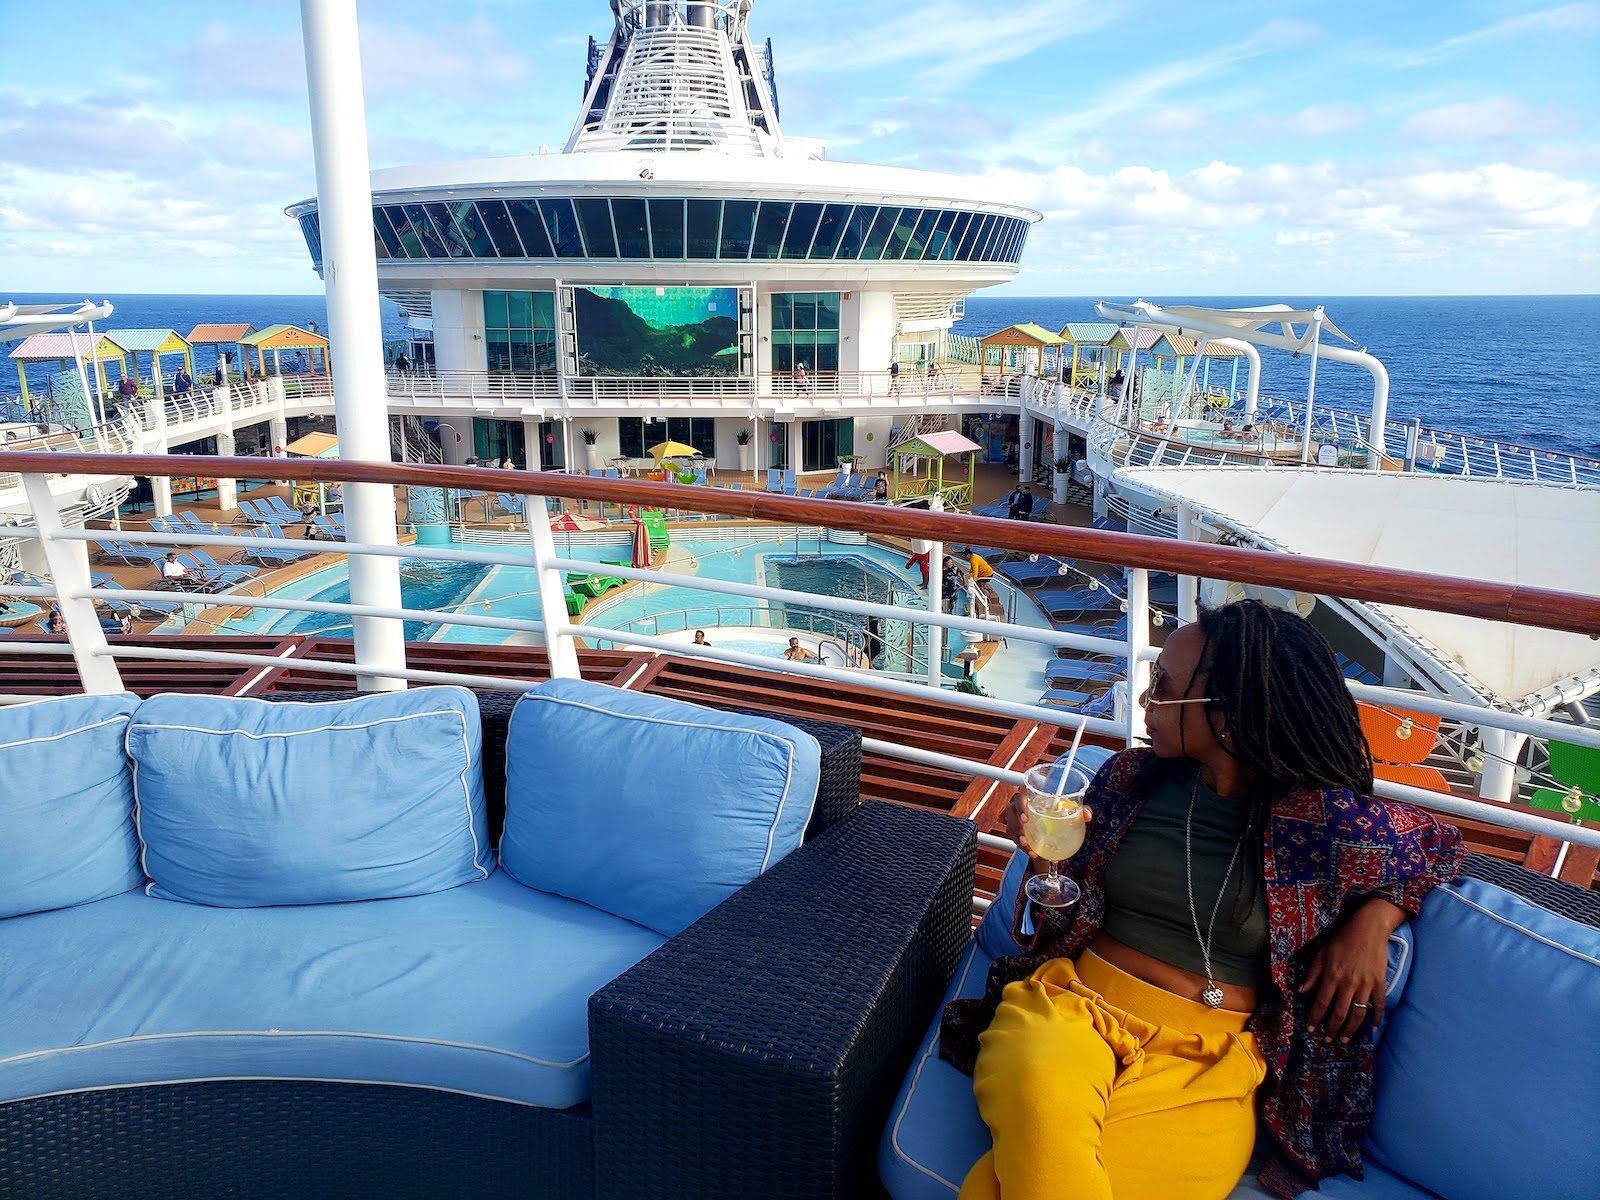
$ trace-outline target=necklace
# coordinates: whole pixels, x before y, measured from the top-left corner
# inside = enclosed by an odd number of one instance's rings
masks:
[[[1192,821],[1195,803],[1201,780],[1197,772],[1190,796],[1185,827],[1186,884],[1194,932],[1201,951],[1207,985],[1200,995],[1203,1002],[1209,1008],[1220,1009],[1226,997],[1213,978],[1209,953],[1221,900],[1246,836],[1242,832],[1231,855],[1215,900],[1205,935],[1201,935],[1194,895],[1194,885],[1192,859]]]

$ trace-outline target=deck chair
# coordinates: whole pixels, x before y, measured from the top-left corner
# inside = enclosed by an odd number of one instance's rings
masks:
[[[222,564],[203,548],[195,548],[187,552],[187,557],[195,561],[202,571],[228,578],[238,582],[251,578],[260,573],[259,568],[235,564]]]
[[[313,526],[321,532],[324,540],[337,541],[345,541],[345,531],[342,525],[336,523],[323,515],[312,519]]]
[[[301,514],[287,503],[282,497],[275,495],[267,495],[257,503],[266,514],[276,514],[278,521],[298,522],[301,518]]]
[[[122,614],[135,615],[133,610],[137,609],[142,613],[153,613],[164,616],[172,614],[183,607],[182,602],[175,601],[123,600],[107,598],[102,601],[111,612]],[[113,580],[106,580],[102,586],[105,590],[118,591],[127,590]]]
[[[1123,672],[1122,664],[1117,662],[1077,659],[1053,659],[1046,664],[1045,673],[1047,680],[1053,684],[1069,681],[1098,681],[1115,682]]]
[[[1425,714],[1385,704],[1381,706],[1358,701],[1358,715],[1362,731],[1372,752],[1374,778],[1446,794],[1451,790],[1447,779],[1439,770],[1422,764],[1437,745],[1441,719],[1437,715]],[[1410,722],[1410,730],[1402,730],[1406,721]]]
[[[523,496],[504,493],[498,493],[496,497],[497,502],[503,512],[510,515],[522,515],[525,511],[525,501]]]
[[[1119,641],[1126,639],[1128,631],[1127,616],[1123,614],[1120,619],[1112,623],[1057,622],[1054,627],[1057,631],[1081,636],[1102,638]]]
[[[190,526],[208,531],[212,530],[213,522],[200,517],[191,510],[185,510],[177,514],[177,519]]]
[[[240,562],[249,561],[265,566],[278,566],[296,562],[316,552],[315,550],[292,550],[263,545],[247,545],[239,552]],[[288,540],[281,526],[269,525],[260,529],[249,531],[244,535],[247,539],[263,539]]]
[[[1037,587],[1050,580],[1079,578],[1070,570],[1062,572],[1063,560],[1052,557],[1042,557],[1036,562],[1025,559],[1000,564],[995,569],[1018,585],[1026,587]]]
[[[1043,703],[1068,705],[1075,708],[1090,701],[1093,697],[1087,693],[1055,688],[1050,688],[1043,695],[1041,699]]]
[[[1080,709],[1080,714],[1087,717],[1108,718],[1114,716],[1115,706],[1115,696],[1113,691],[1109,689],[1100,695],[1095,697]]]
[[[1335,658],[1344,677],[1349,680],[1374,686],[1381,685],[1382,680],[1379,675],[1358,662],[1335,650]]]
[[[1600,750],[1552,740],[1548,743],[1549,773],[1561,787],[1556,789],[1543,787],[1536,790],[1528,802],[1533,807],[1559,813],[1574,820],[1600,821]],[[1578,789],[1579,810],[1575,813],[1568,812],[1564,805],[1571,788]]]
[[[1094,612],[1111,609],[1119,603],[1120,597],[1102,588],[1092,590],[1086,587],[1041,588],[1031,593],[1032,597],[1046,612],[1053,613],[1061,611]]]
[[[777,468],[768,468],[766,486],[765,490],[769,492],[776,492],[780,491],[783,485],[783,472]]]

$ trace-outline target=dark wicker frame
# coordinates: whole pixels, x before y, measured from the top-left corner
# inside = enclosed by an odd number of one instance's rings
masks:
[[[971,823],[884,803],[859,804],[860,734],[852,728],[794,719],[823,744],[823,781],[807,844],[590,999],[592,1100],[572,1110],[541,1109],[423,1089],[293,1081],[237,1081],[107,1089],[0,1105],[0,1200],[170,1200],[417,1197],[438,1200],[495,1195],[553,1200],[599,1197],[866,1197],[879,1194],[871,1155],[895,1089],[969,934],[976,837]],[[516,693],[479,692],[489,794],[503,789],[505,728]],[[297,701],[347,699],[349,692],[283,696]]]

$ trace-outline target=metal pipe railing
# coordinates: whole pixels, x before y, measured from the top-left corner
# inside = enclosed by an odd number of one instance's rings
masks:
[[[274,459],[271,474],[308,480],[480,488],[516,494],[641,504],[892,535],[934,542],[997,544],[1011,549],[1130,565],[1130,597],[1138,597],[1147,569],[1246,581],[1600,635],[1600,598],[1501,584],[1448,580],[1429,575],[1083,529],[1036,526],[984,518],[667,484],[431,466]],[[929,695],[926,684],[818,664],[796,663],[574,623],[558,608],[561,570],[595,571],[597,563],[560,557],[554,551],[546,505],[529,505],[531,554],[333,542],[314,543],[318,552],[533,566],[554,590],[542,622],[357,604],[90,587],[73,555],[52,552],[52,571],[86,687],[102,691],[117,658],[227,663],[281,670],[282,657],[104,642],[93,614],[93,600],[162,601],[291,609],[391,620],[417,620],[545,632],[555,674],[576,674],[576,639],[595,639],[785,674],[851,684],[912,699]],[[37,524],[9,531],[15,536],[38,536],[49,547],[100,539],[102,531],[61,528],[43,474],[174,474],[173,457],[52,454],[0,454],[0,470],[18,470],[28,481]],[[1071,637],[1049,630],[719,580],[666,576],[680,586],[1058,644],[1071,644]],[[1600,731],[1391,689],[1360,689],[1355,694],[1492,728],[1600,745]],[[1587,844],[1600,844],[1600,833],[1490,804],[1380,783],[1379,794],[1426,803],[1443,810]],[[1045,706],[940,691],[941,703],[1126,738],[1139,736],[1137,727]],[[296,668],[362,677],[517,686],[524,681],[361,663],[293,661]],[[882,741],[873,750],[1003,783],[1017,783],[1015,771]],[[150,534],[139,537],[153,543],[309,549],[304,541],[205,534]],[[1137,673],[1154,653],[1143,644],[1143,629],[1131,629],[1127,642],[1081,638],[1093,652],[1123,656]],[[214,474],[254,478],[262,468],[260,459],[209,459]],[[606,566],[607,573],[659,584],[663,575],[640,568]],[[14,594],[50,593],[48,588],[12,588]]]

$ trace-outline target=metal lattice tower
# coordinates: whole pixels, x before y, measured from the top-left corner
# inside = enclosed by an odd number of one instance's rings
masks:
[[[781,139],[773,90],[770,46],[758,48],[749,40],[747,19],[754,0],[612,0],[617,24],[607,47],[592,54],[587,103],[567,145],[567,151],[712,151],[753,156],[774,155]]]

